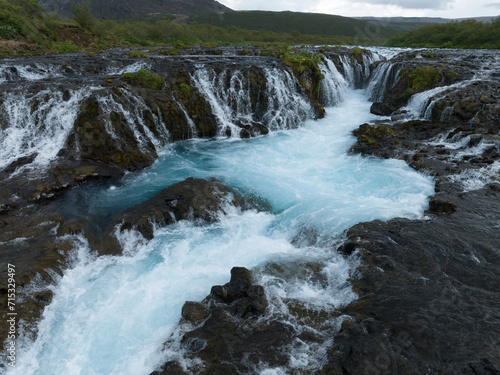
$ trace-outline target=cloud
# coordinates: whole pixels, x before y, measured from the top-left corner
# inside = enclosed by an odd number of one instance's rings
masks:
[[[445,9],[449,5],[455,1],[453,0],[393,0],[371,0],[370,3],[371,4],[396,5],[404,9]],[[361,2],[360,0],[355,2]]]
[[[484,5],[486,7],[496,8],[500,8],[500,3],[489,3]]]

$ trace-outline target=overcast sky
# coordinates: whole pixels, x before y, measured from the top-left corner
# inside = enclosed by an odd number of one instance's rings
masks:
[[[367,1],[357,0],[253,0],[217,0],[221,3],[235,10],[265,10],[282,11],[286,10],[304,12],[324,13],[345,16],[360,16],[393,17],[401,16],[408,17],[416,16],[425,17],[462,18],[484,16],[495,16],[500,15],[500,1],[490,0],[378,0]]]

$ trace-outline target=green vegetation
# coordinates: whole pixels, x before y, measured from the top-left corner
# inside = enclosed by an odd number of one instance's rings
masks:
[[[154,21],[116,21],[95,19],[90,12],[90,3],[86,1],[72,4],[73,19],[71,23],[45,13],[35,0],[0,0],[0,38],[15,40],[16,48],[10,47],[0,50],[0,54],[34,54],[85,51],[89,54],[95,54],[105,49],[115,47],[138,46],[148,47],[157,46],[174,46],[168,51],[171,56],[190,45],[201,45],[215,49],[217,45],[255,45],[264,49],[269,46],[275,49],[277,45],[288,44],[349,45],[379,45],[386,41],[382,38],[376,39],[361,36],[352,31],[353,23],[349,32],[343,31],[338,35],[308,35],[295,31],[288,33],[263,30],[249,30],[234,26],[222,27],[207,24],[193,23],[186,24],[172,22],[171,17],[156,17]],[[344,21],[349,19],[340,17],[338,26],[342,26]],[[275,51],[264,51],[262,55],[275,54]],[[324,15],[312,15],[319,20]],[[331,20],[338,20],[332,16],[324,16]],[[273,13],[280,17],[286,13]],[[298,14],[291,14],[294,18]],[[310,16],[302,14],[306,18]]]
[[[128,56],[132,58],[146,58],[148,57],[147,53],[146,53],[142,51],[132,51],[128,53]]]
[[[282,64],[289,66],[292,70],[295,76],[299,79],[299,83],[307,90],[310,90],[314,100],[317,100],[319,95],[320,83],[324,78],[324,75],[318,65],[321,61],[321,55],[315,55],[305,52],[300,52],[290,51],[291,49],[288,45],[285,50],[278,52],[278,56],[282,59]],[[306,82],[311,82],[310,88]]]
[[[484,23],[473,20],[467,20],[459,22],[452,22],[444,24],[437,24],[425,26],[401,35],[397,35],[390,38],[387,44],[390,46],[421,47],[456,48],[477,48],[500,49],[500,17],[495,19],[490,23]]]
[[[45,15],[41,7],[37,4],[36,0],[0,0],[0,37],[5,38],[9,38],[20,35],[34,41],[39,41],[43,38],[42,33],[44,31],[50,34],[50,30],[46,30],[47,28],[46,19],[43,18]]]
[[[91,6],[89,1],[85,1],[80,3],[72,3],[71,7],[71,11],[73,15],[73,19],[84,29],[90,31],[94,29],[96,21],[93,17],[91,13]]]
[[[307,67],[314,70],[319,69],[318,65],[321,61],[320,55],[312,55],[306,52],[293,53],[288,51],[284,51],[280,53],[279,57],[283,60],[282,63],[292,68],[296,76],[300,76]]]
[[[228,28],[235,27],[247,30],[265,30],[280,33],[289,33],[293,35],[307,34],[309,35],[362,37],[366,36],[368,30],[374,28],[365,21],[351,18],[324,14],[304,13],[285,11],[287,12],[253,11],[232,11],[221,14],[217,13],[196,14],[190,17],[190,23],[207,24]],[[381,27],[376,37],[381,39],[390,37],[397,32],[386,27]]]
[[[33,54],[48,52],[55,53],[76,52],[82,49],[70,40],[62,40],[57,36],[57,31],[63,23],[57,16],[52,16],[45,13],[35,0],[0,0],[0,39],[12,39],[19,43],[23,43],[27,44],[27,52]],[[11,52],[10,50],[0,50],[0,54],[7,54]]]
[[[154,75],[149,71],[141,68],[138,72],[134,73],[124,73],[122,76],[123,78],[128,80],[133,84],[154,89],[161,89],[163,85],[164,81],[163,77],[159,75]]]
[[[182,94],[184,98],[189,98],[191,95],[191,88],[188,84],[184,83],[181,83],[180,86]]]
[[[378,125],[380,126],[375,125],[363,124],[357,129],[353,132],[356,136],[360,137],[360,140],[365,143],[372,146],[374,148],[379,148],[378,143],[382,140],[395,134],[393,130],[389,126],[385,125]]]
[[[410,89],[414,92],[420,92],[425,91],[429,87],[433,86],[441,80],[441,73],[434,68],[430,66],[424,66],[416,69],[409,74],[409,83]]]

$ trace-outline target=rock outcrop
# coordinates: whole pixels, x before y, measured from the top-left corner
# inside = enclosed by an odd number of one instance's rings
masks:
[[[189,178],[181,182],[164,189],[148,201],[127,209],[115,218],[110,226],[110,231],[118,224],[121,231],[133,229],[137,230],[148,240],[153,239],[154,226],[165,226],[181,220],[201,221],[207,223],[215,222],[219,215],[225,211],[229,205],[245,210],[252,209],[270,211],[270,205],[261,198],[243,195],[236,190],[224,184],[215,178],[207,179],[199,179]]]
[[[283,349],[291,340],[294,335],[294,328],[287,323],[275,320],[266,319],[265,315],[268,302],[262,286],[253,284],[250,270],[240,267],[234,267],[231,271],[231,281],[224,285],[212,287],[211,293],[201,302],[186,302],[182,310],[181,327],[186,331],[181,339],[182,347],[188,354],[204,360],[204,364],[200,368],[189,370],[201,374],[232,374],[245,373],[253,366],[257,366],[262,362],[268,363],[272,366],[286,365],[288,359]],[[186,374],[177,362],[167,362],[161,370],[154,372],[150,375]]]

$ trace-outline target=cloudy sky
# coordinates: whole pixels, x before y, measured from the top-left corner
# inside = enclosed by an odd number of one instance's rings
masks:
[[[370,0],[290,0],[217,0],[221,3],[235,10],[266,10],[281,11],[285,10],[305,12],[311,12],[333,14],[345,16],[367,16],[388,17],[405,16],[457,18],[500,15],[500,3],[493,0]]]

